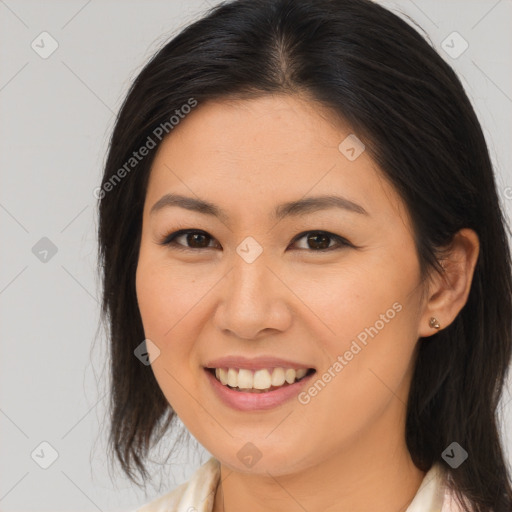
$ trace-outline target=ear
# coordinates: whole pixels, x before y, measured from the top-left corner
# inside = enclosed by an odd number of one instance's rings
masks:
[[[418,332],[418,337],[428,337],[451,324],[467,301],[478,256],[480,247],[478,235],[468,227],[460,230],[455,234],[451,243],[444,251],[445,257],[441,262],[445,272],[441,275],[434,272],[431,278],[427,296],[420,322]],[[441,327],[437,329],[429,326],[430,317],[436,317]]]

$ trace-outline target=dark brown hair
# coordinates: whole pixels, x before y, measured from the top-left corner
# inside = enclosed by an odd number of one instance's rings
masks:
[[[269,94],[305,94],[343,119],[366,144],[366,149],[401,196],[411,216],[422,276],[441,271],[439,255],[460,228],[472,228],[480,239],[480,251],[468,300],[452,324],[420,343],[407,407],[406,442],[415,465],[425,472],[437,461],[445,466],[453,490],[470,500],[472,512],[511,512],[512,504],[510,474],[505,461],[498,426],[498,406],[511,358],[512,303],[511,264],[506,222],[500,208],[490,157],[478,119],[456,73],[410,25],[386,9],[368,0],[240,0],[218,5],[163,46],[138,75],[121,108],[110,143],[100,194],[98,236],[103,292],[102,317],[109,329],[111,376],[111,410],[110,445],[127,475],[135,481],[134,468],[146,479],[145,458],[176,417],[158,385],[150,366],[143,365],[134,355],[134,350],[145,338],[136,296],[135,279],[147,182],[156,149],[151,150],[130,172],[119,172],[139,148],[191,98],[200,105],[211,99],[254,97]],[[466,461],[455,469],[445,464],[440,454],[455,440],[470,454]]]

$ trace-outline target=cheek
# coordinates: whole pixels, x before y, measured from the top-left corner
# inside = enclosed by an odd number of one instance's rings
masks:
[[[193,382],[188,382],[192,375],[190,354],[193,347],[192,340],[194,335],[192,323],[187,322],[187,313],[191,306],[183,288],[184,286],[176,276],[163,266],[151,261],[146,260],[142,257],[139,261],[136,276],[136,289],[138,303],[144,329],[145,337],[153,342],[158,347],[154,350],[157,357],[150,355],[152,361],[151,368],[161,390],[171,406],[180,417],[187,417],[190,401],[185,398],[184,388],[192,390]]]
[[[179,269],[173,268],[167,262],[141,255],[137,268],[136,277],[136,290],[138,303],[146,336],[149,338],[153,337],[166,345],[172,338],[179,325],[200,298],[201,292],[194,279],[186,276]]]
[[[308,309],[315,314],[316,322],[323,333],[331,340],[334,347],[342,348],[347,341],[378,322],[378,326],[382,326],[381,315],[385,316],[386,324],[397,316],[396,308],[401,306],[405,308],[411,300],[410,291],[414,288],[417,276],[415,270],[404,265],[398,260],[386,262],[381,254],[379,258],[368,257],[361,261],[352,263],[352,261],[329,268],[313,267],[298,275],[288,276],[288,282],[293,283],[292,287],[295,294],[303,300],[305,306],[304,311],[309,317]],[[399,304],[393,309],[395,303]]]
[[[189,332],[185,336],[185,329],[194,329],[191,325],[186,322],[187,312],[191,308],[178,279],[165,268],[157,263],[141,258],[137,267],[136,280],[136,291],[145,337],[153,342],[156,346],[155,352],[159,357],[152,357],[152,369],[162,390],[170,403],[177,391],[175,377],[182,381],[182,372],[186,373],[190,362],[189,354],[192,349],[192,345],[188,340],[193,339],[193,332]]]
[[[336,275],[322,276],[309,276],[307,286],[312,291],[308,296],[308,304],[318,315],[320,320],[317,334],[326,357],[325,364],[318,376],[320,382],[304,396],[304,402],[309,400],[317,415],[328,410],[339,419],[345,417],[340,423],[347,430],[346,434],[357,425],[362,426],[378,413],[395,395],[406,404],[408,395],[401,388],[404,378],[412,366],[412,359],[417,340],[417,327],[419,295],[413,291],[419,279],[418,270],[413,263],[404,264],[403,258],[390,258],[386,260],[368,261],[363,265],[337,270]],[[346,419],[346,412],[350,410],[350,420]]]
[[[407,244],[397,235],[395,239],[390,239],[387,245],[372,248],[368,253],[361,252],[353,258],[353,263],[340,270],[337,275],[327,276],[326,284],[330,288],[321,305],[322,310],[332,312],[334,325],[338,326],[340,336],[355,335],[378,322],[378,330],[384,325],[389,332],[388,324],[397,324],[395,318],[402,320],[404,316],[414,319],[414,311],[418,306],[417,292],[420,275],[415,251],[412,242]],[[400,305],[403,311],[399,315],[396,310]],[[383,314],[385,324],[379,322]],[[394,303],[399,305],[393,308]]]
[[[196,371],[199,363],[196,354],[196,341],[199,337],[203,320],[208,316],[205,307],[209,307],[205,296],[218,279],[212,272],[199,275],[190,266],[171,264],[167,258],[158,254],[153,254],[149,251],[141,251],[136,274],[136,291],[139,308],[146,338],[152,340],[160,350],[160,354],[153,367],[155,375],[165,378],[166,386],[176,386],[165,375],[165,369],[185,380],[190,379],[191,371]]]
[[[158,278],[158,274],[152,266],[145,265],[143,261],[138,264],[136,276],[136,290],[139,309],[146,337],[157,342],[162,339],[167,321],[167,316],[165,313],[165,303],[170,304],[169,290],[164,280]]]

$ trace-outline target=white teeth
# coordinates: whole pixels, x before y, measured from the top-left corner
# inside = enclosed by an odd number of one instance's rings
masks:
[[[307,369],[298,369],[300,370],[296,370],[296,378],[299,379],[300,379],[306,375],[307,371]]]
[[[295,380],[296,375],[296,371],[293,369],[287,369],[285,372],[285,380],[290,384],[292,384]]]
[[[237,387],[238,385],[238,373],[237,369],[229,368],[227,378],[228,376],[228,380],[227,384],[232,387]]]
[[[297,370],[290,368],[277,367],[273,369],[260,369],[255,371],[247,369],[225,368],[215,368],[215,377],[224,385],[228,385],[233,388],[237,388],[245,390],[253,389],[254,390],[266,390],[272,387],[279,387],[286,383],[291,384],[305,376],[308,370],[303,368]]]
[[[245,369],[240,369],[238,373],[238,384],[237,384],[240,389],[251,389],[253,386],[253,374],[251,370]]]
[[[220,381],[223,385],[227,385],[228,381],[227,372],[225,369],[221,368],[215,370],[219,370],[219,377]]]
[[[283,368],[275,368],[272,374],[272,377],[271,382],[272,386],[280,386],[284,384],[285,380],[285,372]]]
[[[254,374],[253,387],[256,389],[266,389],[271,387],[271,375],[267,369],[260,369],[262,370],[257,370]]]

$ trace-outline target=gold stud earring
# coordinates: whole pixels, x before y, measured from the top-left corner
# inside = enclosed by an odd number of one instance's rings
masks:
[[[438,321],[435,317],[431,317],[429,321],[429,326],[433,328],[438,329],[440,328],[440,325]]]

